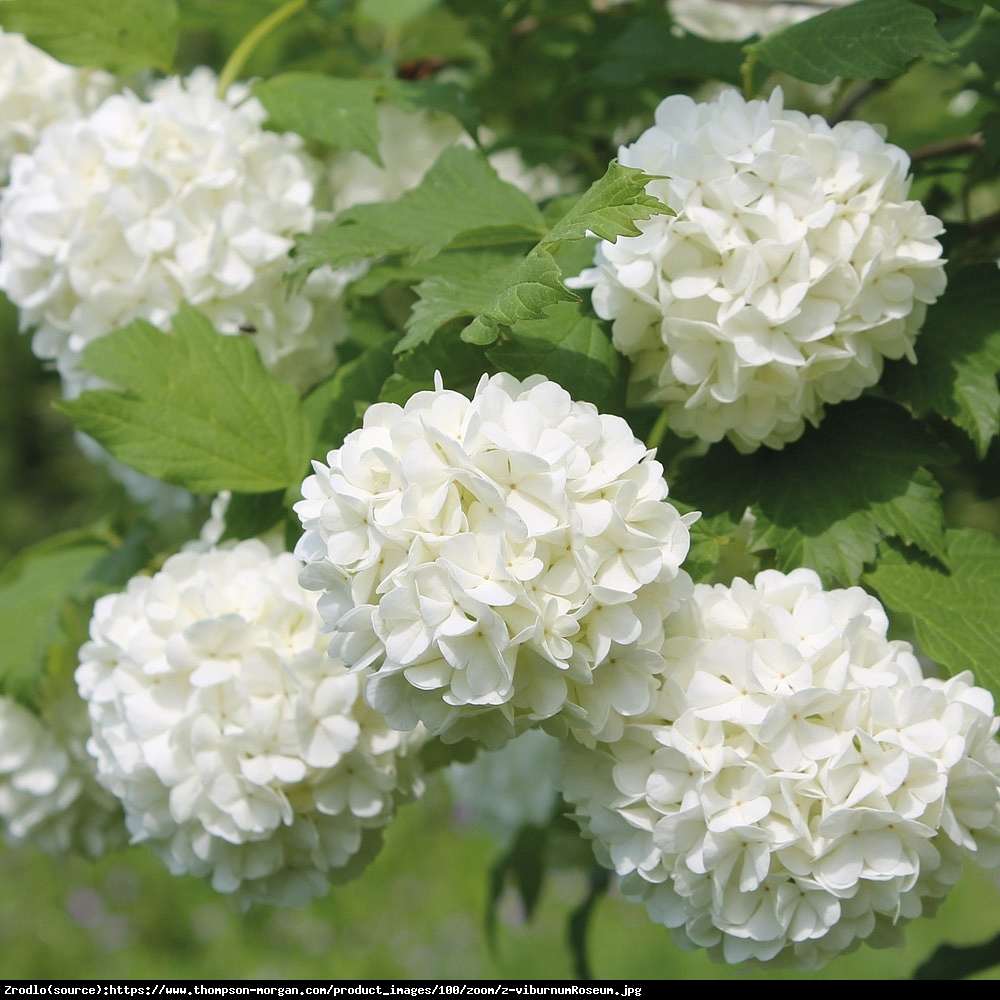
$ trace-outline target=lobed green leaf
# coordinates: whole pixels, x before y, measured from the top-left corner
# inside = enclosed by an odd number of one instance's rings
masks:
[[[787,571],[803,565],[815,569],[826,581],[848,586],[857,582],[866,564],[874,562],[879,541],[894,536],[942,561],[947,558],[939,486],[924,466],[928,463],[949,461],[949,455],[925,427],[898,407],[881,399],[864,398],[829,409],[821,425],[779,452],[763,448],[750,455],[740,455],[726,442],[713,446],[706,455],[683,463],[671,491],[680,499],[711,516],[725,511],[737,522],[749,506],[755,518],[749,545],[753,551],[774,550],[778,568]]]
[[[947,569],[910,560],[895,547],[886,546],[873,570],[865,575],[864,582],[875,590],[888,609],[911,616],[918,640],[925,653],[953,674],[971,669],[979,684],[989,689],[1000,702],[1000,663],[996,654],[1000,646],[1000,551],[1000,541],[992,535],[972,529],[948,531],[946,538]]]
[[[771,67],[811,83],[826,84],[838,77],[862,79],[884,79],[900,74],[914,57],[930,54],[949,54],[948,46],[936,29],[934,14],[924,6],[902,0],[859,0],[846,6],[833,9],[770,34],[747,47],[747,52]]]
[[[379,133],[376,99],[380,86],[379,81],[362,79],[336,79],[319,74],[299,72],[288,72],[254,84],[253,92],[268,111],[270,125],[278,130],[295,132],[306,139],[320,142],[335,149],[360,151],[378,164],[382,165],[378,150]]]
[[[300,480],[313,450],[315,433],[293,387],[278,382],[265,371],[255,347],[243,338],[220,335],[204,315],[183,303],[169,336],[141,319],[94,342],[85,350],[83,367],[122,389],[86,392],[76,399],[58,403],[80,430],[92,436],[117,458],[141,472],[197,492],[213,493],[225,489],[249,493],[275,491]]]

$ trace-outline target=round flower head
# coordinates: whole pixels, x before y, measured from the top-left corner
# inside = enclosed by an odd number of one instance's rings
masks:
[[[746,101],[732,90],[710,103],[697,104],[687,96],[669,97],[656,110],[656,124],[620,153],[621,163],[664,177],[646,186],[675,212],[639,224],[643,235],[598,245],[594,266],[573,281],[576,287],[593,287],[593,307],[602,318],[613,320],[613,344],[632,359],[631,390],[636,402],[664,405],[674,432],[714,442],[727,435],[739,450],[750,452],[762,444],[778,448],[802,435],[806,421],[818,424],[825,404],[854,398],[880,378],[884,357],[914,359],[913,344],[927,308],[946,286],[938,236],[943,227],[916,202],[907,200],[909,159],[868,123],[845,121],[832,127],[820,118],[782,109],[782,93],[777,89],[768,102]]]
[[[845,5],[851,0],[828,0],[824,3],[794,3],[772,2],[758,3],[736,2],[732,0],[669,0],[668,5],[672,18],[686,31],[705,38],[720,41],[740,41],[755,35],[763,36],[787,26],[801,22],[826,10]]]
[[[10,698],[0,696],[0,819],[8,839],[15,843],[29,843],[49,853],[78,852],[94,859],[126,842],[126,831],[119,803],[94,780],[94,763],[85,750],[88,727],[87,710],[74,689],[48,706],[40,717]]]
[[[323,269],[301,293],[289,295],[283,279],[294,234],[313,228],[314,164],[303,155],[299,137],[263,131],[266,110],[241,87],[232,88],[224,101],[217,96],[214,74],[199,69],[186,80],[170,78],[154,87],[148,102],[129,92],[109,97],[89,117],[59,122],[47,128],[32,155],[15,157],[9,186],[0,198],[0,287],[21,311],[21,328],[36,327],[33,346],[38,357],[55,360],[70,396],[96,383],[77,369],[85,345],[139,317],[165,329],[183,299],[205,312],[223,333],[251,335],[266,366],[284,380],[305,386],[334,368],[334,346],[346,331],[337,296],[350,276]]]
[[[616,738],[624,717],[647,709],[661,660],[662,622],[688,591],[691,581],[679,568],[689,546],[688,520],[663,501],[668,491],[661,468],[621,418],[599,414],[592,405],[574,402],[561,387],[536,375],[523,382],[503,373],[480,381],[473,399],[443,388],[415,394],[405,405],[377,404],[366,411],[363,428],[352,432],[303,485],[304,500],[295,506],[306,530],[296,551],[310,563],[302,583],[325,591],[318,607],[334,633],[330,654],[372,674],[367,687],[368,702],[401,729],[420,721],[448,742],[471,736],[494,748],[530,723],[557,715],[581,737]]]
[[[394,731],[360,700],[360,680],[327,655],[313,596],[298,586],[301,564],[289,553],[273,555],[261,541],[249,540],[233,546],[173,555],[155,576],[133,578],[125,592],[100,598],[95,607],[89,642],[82,646],[76,680],[89,708],[93,734],[87,748],[98,762],[98,780],[122,801],[133,841],[150,843],[173,872],[209,876],[216,890],[236,893],[240,901],[299,905],[324,892],[328,881],[354,877],[378,850],[381,829],[392,817],[396,800],[419,789],[411,756],[419,737]]]
[[[90,112],[113,88],[113,78],[100,71],[78,69],[64,65],[31,44],[20,35],[7,33],[0,29],[0,187],[7,182],[10,163],[15,154],[29,152],[33,149],[43,128],[59,119],[80,117]]]
[[[965,673],[946,681],[923,678],[909,643],[886,640],[887,620],[881,605],[859,588],[824,592],[814,572],[802,569],[787,575],[766,570],[752,584],[738,578],[731,587],[698,585],[692,601],[668,621],[663,688],[655,712],[628,724],[623,740],[596,751],[575,750],[564,775],[565,792],[603,863],[619,872],[626,895],[645,901],[651,918],[672,928],[682,946],[703,948],[731,963],[777,960],[812,969],[866,939],[877,944],[894,943],[903,922],[932,911],[960,876],[964,857],[994,867],[1000,860],[1000,760],[992,698]]]

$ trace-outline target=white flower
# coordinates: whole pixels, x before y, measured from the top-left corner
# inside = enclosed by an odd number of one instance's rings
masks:
[[[622,740],[595,750],[573,749],[564,772],[564,791],[602,862],[618,871],[626,895],[645,902],[652,918],[672,928],[683,947],[704,947],[730,963],[777,959],[811,969],[862,942],[890,939],[897,925],[932,910],[958,879],[964,857],[994,868],[1000,861],[1000,758],[992,698],[965,673],[946,681],[923,678],[909,643],[886,640],[887,619],[880,603],[860,589],[824,591],[816,574],[801,568],[787,575],[771,570],[728,586],[695,586],[693,600],[668,620],[660,696],[655,711],[627,722]]]
[[[113,89],[113,79],[103,71],[77,69],[60,63],[19,35],[6,33],[0,28],[0,187],[7,182],[9,165],[15,154],[29,152],[33,149],[43,128],[59,119],[79,117],[90,112]]]
[[[154,577],[134,577],[125,592],[102,597],[95,606],[89,642],[82,646],[76,679],[90,712],[93,735],[87,747],[98,763],[98,780],[122,800],[132,841],[150,843],[174,872],[209,876],[216,890],[237,893],[239,900],[299,905],[324,892],[329,879],[351,878],[372,858],[398,798],[418,791],[412,757],[420,736],[393,731],[359,699],[361,681],[325,653],[313,597],[297,584],[301,563],[288,553],[273,555],[261,541],[251,540],[233,546],[174,555]]]
[[[762,444],[778,448],[802,435],[806,421],[817,424],[826,404],[854,398],[880,378],[884,358],[914,357],[913,345],[927,308],[946,286],[939,242],[942,225],[916,201],[907,201],[909,158],[868,123],[845,121],[831,127],[821,118],[782,109],[782,93],[776,89],[768,102],[746,100],[730,90],[711,103],[697,104],[685,95],[666,98],[656,111],[656,124],[620,153],[621,163],[667,179],[651,181],[646,188],[676,211],[639,224],[643,235],[598,245],[594,266],[572,282],[577,287],[593,287],[593,307],[602,318],[613,320],[613,344],[632,360],[631,389],[637,402],[665,405],[673,431],[713,442],[727,435],[740,450],[751,451]]]
[[[851,0],[828,0],[824,3],[742,2],[738,0],[669,0],[668,7],[675,22],[688,32],[718,41],[740,41],[755,35],[763,36],[784,27],[801,22],[826,10],[845,5]]]
[[[559,755],[559,741],[539,730],[531,729],[496,751],[481,751],[471,763],[451,763],[444,773],[451,790],[456,811],[462,820],[483,827],[508,846],[523,826],[531,824],[541,826],[548,823],[555,807],[558,795],[555,780]]]
[[[358,204],[396,200],[405,192],[417,186],[443,151],[456,144],[472,148],[475,144],[453,116],[426,111],[407,112],[390,103],[383,103],[378,106],[379,146],[380,166],[359,151],[339,152],[330,157],[328,179],[335,212]],[[546,166],[526,167],[518,151],[510,148],[490,154],[489,160],[500,179],[515,186],[537,201],[573,191],[578,185]],[[481,143],[488,146],[496,140],[494,134],[483,127],[479,134]]]
[[[224,334],[252,336],[265,365],[279,377],[301,386],[312,383],[335,367],[335,345],[347,332],[338,295],[352,275],[323,269],[302,292],[289,295],[283,279],[294,234],[312,229],[315,165],[303,154],[299,137],[263,131],[266,111],[243,87],[233,87],[225,100],[217,97],[215,76],[201,69],[183,81],[173,77],[155,86],[147,102],[129,92],[109,97],[90,116],[55,123],[45,131],[32,155],[14,157],[9,185],[0,199],[0,286],[21,312],[21,328],[36,327],[33,348],[38,357],[55,360],[71,397],[96,383],[77,368],[82,350],[95,339],[139,317],[165,329],[183,299],[206,313]]]
[[[334,633],[330,653],[371,674],[366,692],[370,703],[403,730],[419,720],[450,743],[468,735],[494,748],[531,723],[558,715],[582,738],[620,733],[623,718],[646,710],[661,660],[662,621],[688,592],[690,580],[679,568],[689,546],[688,522],[667,502],[662,469],[621,418],[599,414],[592,405],[574,402],[561,387],[536,375],[523,382],[502,374],[481,380],[473,399],[443,388],[415,394],[404,407],[379,403],[366,411],[363,428],[351,433],[303,485],[304,500],[295,506],[306,531],[296,551],[311,564],[303,575],[304,585],[325,590],[318,607]]]
[[[0,816],[6,836],[14,843],[30,843],[49,853],[77,851],[93,859],[125,843],[126,833],[121,810],[116,800],[98,785],[94,777],[94,763],[84,750],[88,726],[86,707],[73,690],[47,705],[41,718],[9,697],[0,697]]]

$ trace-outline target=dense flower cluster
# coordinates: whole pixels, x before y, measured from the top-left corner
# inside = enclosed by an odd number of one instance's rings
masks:
[[[924,678],[908,643],[886,640],[887,619],[880,604],[859,588],[824,592],[816,574],[803,568],[787,575],[772,570],[728,587],[698,585],[693,600],[668,621],[663,690],[655,712],[629,724],[624,739],[599,751],[576,750],[565,775],[565,791],[604,863],[618,871],[626,894],[644,900],[652,918],[673,928],[680,944],[704,947],[729,962],[780,959],[813,968],[864,939],[883,940],[908,920],[931,910],[958,879],[965,856],[991,866],[1000,862],[1000,760],[992,698],[965,673],[946,681]]]
[[[99,786],[94,777],[94,763],[84,750],[89,723],[84,703],[72,691],[49,706],[41,718],[9,697],[0,697],[0,817],[5,835],[15,843],[29,843],[52,854],[75,850],[93,859],[125,843],[126,831],[118,801]]]
[[[419,721],[449,742],[469,735],[495,748],[529,723],[560,715],[575,732],[612,740],[620,735],[623,719],[648,709],[656,673],[661,667],[662,621],[688,592],[691,581],[679,568],[689,546],[688,521],[667,503],[662,468],[621,418],[599,414],[593,405],[574,402],[561,387],[536,375],[523,382],[503,373],[480,381],[473,399],[443,388],[415,394],[405,405],[377,404],[366,411],[363,428],[352,432],[303,485],[304,500],[295,505],[305,530],[296,552],[310,563],[302,583],[325,591],[318,608],[334,631],[330,654],[369,672],[367,700],[401,730]]]
[[[0,186],[7,182],[10,162],[15,154],[29,152],[35,147],[43,128],[58,120],[86,115],[109,94],[113,86],[113,78],[100,71],[82,70],[64,65],[28,42],[21,35],[6,33],[0,28]]]
[[[330,160],[328,178],[334,211],[340,211],[361,203],[394,201],[407,191],[417,186],[443,151],[454,145],[474,146],[473,141],[453,116],[422,110],[409,113],[390,103],[381,103],[378,110],[380,166],[360,151],[337,152]],[[517,149],[505,149],[490,154],[489,161],[501,179],[517,187],[535,200],[543,200],[573,189],[575,184],[547,166],[526,167]],[[487,146],[493,139],[493,135],[483,128],[479,138]]]
[[[302,565],[289,553],[273,555],[261,541],[249,540],[233,546],[174,555],[154,577],[134,577],[125,592],[100,598],[95,607],[90,641],[81,648],[77,682],[90,711],[93,735],[87,747],[98,763],[98,780],[122,800],[132,840],[151,844],[174,872],[209,876],[217,891],[236,892],[241,900],[300,905],[325,891],[328,880],[352,877],[373,855],[398,798],[419,790],[412,754],[420,736],[393,731],[360,700],[360,680],[326,654],[314,597],[296,582]]]
[[[632,359],[632,393],[637,402],[665,405],[674,432],[715,442],[727,434],[738,448],[779,447],[801,435],[807,422],[818,423],[825,404],[853,398],[879,379],[884,358],[913,357],[913,344],[927,308],[946,286],[939,242],[941,224],[916,201],[907,201],[909,158],[868,123],[845,121],[831,127],[821,118],[783,109],[780,89],[767,102],[746,100],[732,90],[703,105],[681,95],[665,99],[656,111],[656,124],[620,153],[621,163],[664,177],[646,187],[676,212],[641,223],[642,235],[599,245],[593,267],[574,280],[577,287],[593,287],[593,305],[600,317],[612,320],[614,345]]]
[[[266,110],[241,87],[233,87],[225,100],[218,98],[214,74],[202,69],[183,81],[174,77],[155,85],[147,102],[129,92],[109,97],[88,117],[58,122],[46,129],[33,154],[14,157],[10,183],[0,198],[0,287],[20,309],[22,328],[36,327],[33,346],[38,357],[55,360],[71,396],[89,384],[76,366],[87,343],[138,317],[165,329],[183,299],[203,310],[224,334],[250,330],[266,366],[284,379],[304,386],[331,371],[335,362],[335,345],[347,332],[337,296],[350,276],[322,269],[302,293],[289,295],[283,279],[294,234],[313,227],[315,165],[303,155],[299,137],[263,131]]]
[[[824,3],[744,2],[737,0],[669,0],[668,6],[673,19],[685,30],[699,36],[719,41],[740,41],[755,35],[763,36],[784,27],[798,23],[826,10],[845,5],[851,0],[828,0]]]

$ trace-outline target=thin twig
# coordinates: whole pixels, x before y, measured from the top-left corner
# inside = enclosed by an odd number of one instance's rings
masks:
[[[848,118],[865,99],[885,86],[884,81],[872,80],[866,82],[855,89],[832,114],[829,119],[830,124],[833,125]]]
[[[916,163],[938,158],[946,157],[974,151],[982,148],[985,143],[982,133],[976,133],[955,139],[929,144],[910,153],[911,162]]]

